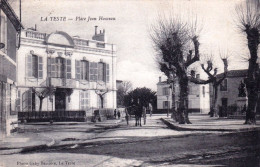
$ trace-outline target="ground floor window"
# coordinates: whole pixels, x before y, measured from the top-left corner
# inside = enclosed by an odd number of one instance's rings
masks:
[[[80,106],[81,110],[87,110],[89,107],[89,100],[90,102],[89,97],[89,91],[81,91],[80,94]]]
[[[34,92],[30,89],[26,91],[22,94],[22,111],[35,111],[35,93],[32,93]]]

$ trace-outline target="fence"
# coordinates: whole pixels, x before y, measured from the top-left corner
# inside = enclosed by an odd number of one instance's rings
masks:
[[[82,122],[86,121],[86,112],[84,111],[77,111],[73,110],[75,111],[40,111],[42,112],[36,111],[18,112],[18,120],[22,121],[33,122],[43,122],[52,120],[55,121],[75,121]]]

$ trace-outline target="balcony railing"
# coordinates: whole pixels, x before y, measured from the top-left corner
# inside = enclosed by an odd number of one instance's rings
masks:
[[[36,32],[32,31],[26,31],[26,37],[30,38],[41,39],[45,39],[46,35],[45,33]]]
[[[75,88],[76,86],[76,81],[72,79],[60,78],[56,78],[52,77],[48,79],[50,79],[50,85],[51,85],[55,87],[62,87],[71,88]]]
[[[75,45],[84,46],[89,46],[89,41],[87,40],[78,39],[74,39],[74,41]]]

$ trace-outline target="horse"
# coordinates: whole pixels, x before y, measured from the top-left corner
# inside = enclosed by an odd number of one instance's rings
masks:
[[[136,122],[135,125],[136,126],[140,125],[141,126],[142,126],[141,122],[142,112],[142,108],[139,106],[134,106],[133,108]]]

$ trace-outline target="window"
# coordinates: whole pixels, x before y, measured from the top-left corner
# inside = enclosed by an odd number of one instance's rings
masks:
[[[168,87],[164,87],[163,90],[163,95],[169,95],[169,88]]]
[[[62,78],[72,79],[71,78],[71,61],[70,59],[66,59],[59,57],[55,58],[48,58],[48,71],[47,69],[48,75],[49,77]]]
[[[105,64],[100,62],[99,64],[98,62],[98,80],[101,81],[105,81],[105,75],[106,77],[105,68]]]
[[[33,55],[28,55],[27,58],[27,76],[30,77],[39,78],[43,78],[43,58],[41,56]]]
[[[3,13],[2,15],[3,12],[1,12],[0,23],[0,42],[5,44],[5,47],[1,49],[2,51],[6,53],[7,47],[7,22],[6,17]]]
[[[35,109],[35,93],[32,92],[32,90],[27,90],[27,91],[23,93],[22,98],[22,111],[34,111]]]
[[[81,110],[87,110],[89,107],[89,98],[90,100],[89,96],[89,92],[87,91],[84,91],[80,92],[80,99],[81,97],[80,102],[80,106]]]
[[[106,82],[109,82],[109,74],[110,76],[109,71],[109,64],[106,64]]]
[[[163,109],[167,109],[171,106],[170,105],[169,101],[163,101]]]
[[[98,63],[92,62],[90,64],[90,81],[97,81],[98,71]]]
[[[227,91],[227,79],[224,79],[220,85],[220,91]]]
[[[84,80],[89,80],[89,62],[87,61],[83,61],[85,60],[81,61],[81,79]]]

